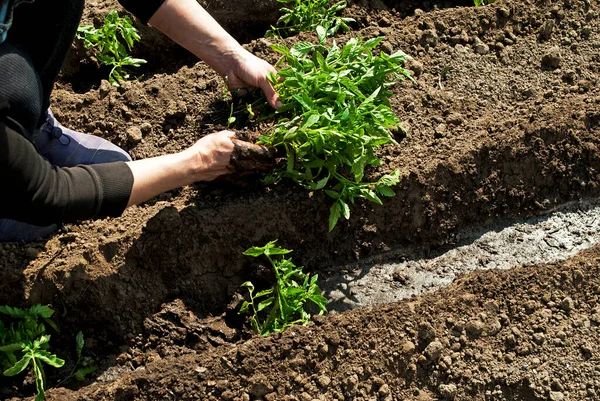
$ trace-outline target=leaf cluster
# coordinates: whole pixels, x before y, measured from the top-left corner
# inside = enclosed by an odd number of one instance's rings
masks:
[[[474,0],[474,5],[476,6],[480,6],[492,4],[495,0]]]
[[[90,25],[82,26],[78,27],[77,34],[77,38],[84,41],[84,45],[86,49],[91,48],[96,48],[95,57],[102,63],[112,67],[109,76],[109,82],[114,86],[119,86],[119,81],[126,80],[129,78],[129,74],[125,72],[124,67],[130,66],[137,67],[146,63],[146,60],[129,56],[128,52],[133,48],[134,43],[139,41],[140,37],[137,30],[132,24],[131,19],[127,16],[119,17],[117,11],[113,10],[107,14],[104,20],[103,26],[97,29]]]
[[[50,335],[46,334],[46,324],[56,330],[58,330],[54,322],[50,319],[54,311],[46,306],[36,305],[26,310],[7,306],[0,306],[0,314],[8,315],[14,322],[7,326],[0,320],[0,361],[4,376],[14,376],[22,372],[30,365],[33,369],[37,393],[36,401],[43,400],[45,395],[46,382],[43,364],[47,364],[54,367],[62,367],[65,361],[48,351]]]
[[[331,0],[279,0],[277,2],[291,4],[289,8],[284,7],[279,10],[284,14],[278,20],[275,27],[268,31],[265,36],[286,37],[298,32],[311,31],[315,30],[318,25],[324,28],[327,36],[333,36],[339,31],[346,32],[349,30],[348,23],[356,21],[352,18],[339,17],[337,14],[348,6],[345,0],[338,1],[331,5]]]
[[[245,301],[240,308],[239,314],[250,314],[250,321],[252,329],[257,333],[265,336],[273,332],[281,332],[294,324],[306,324],[310,319],[311,313],[305,309],[309,301],[317,306],[320,314],[326,313],[327,299],[321,295],[321,291],[317,284],[318,275],[310,275],[303,272],[303,268],[295,266],[291,259],[287,259],[283,256],[279,259],[273,259],[272,256],[284,255],[292,251],[275,246],[276,240],[268,243],[262,247],[253,247],[245,251],[244,255],[255,257],[265,256],[271,264],[275,274],[276,282],[273,288],[267,289],[254,294],[255,286],[249,281],[241,285],[249,291],[250,301]]]
[[[282,176],[290,178],[310,190],[324,189],[334,202],[330,209],[329,230],[333,229],[341,217],[348,219],[350,215],[350,204],[361,198],[381,205],[381,196],[394,196],[394,191],[390,188],[399,182],[399,171],[383,176],[375,182],[365,182],[365,168],[369,166],[379,166],[381,161],[375,154],[375,149],[383,144],[396,143],[390,134],[390,130],[399,128],[399,121],[390,107],[388,99],[392,94],[389,89],[397,80],[412,79],[402,65],[410,58],[400,50],[390,55],[383,52],[373,55],[373,50],[384,38],[378,37],[365,41],[361,38],[352,38],[341,48],[335,42],[329,47],[325,47],[326,35],[325,28],[317,27],[319,45],[301,41],[291,48],[281,45],[271,45],[272,49],[283,54],[277,65],[282,67],[276,76],[271,75],[270,79],[285,105],[276,111],[277,119],[273,131],[261,138],[260,143],[270,146],[285,148],[287,156],[287,167],[271,180],[275,180]]]

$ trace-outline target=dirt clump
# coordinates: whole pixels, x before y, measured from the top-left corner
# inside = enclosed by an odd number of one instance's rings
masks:
[[[259,279],[265,270],[242,255],[243,250],[278,238],[283,247],[293,249],[296,263],[315,273],[406,245],[433,249],[454,244],[460,230],[475,229],[498,219],[547,213],[565,202],[598,198],[600,162],[600,26],[596,2],[497,0],[493,5],[475,8],[459,1],[355,2],[343,13],[356,19],[352,32],[334,38],[340,44],[355,36],[386,36],[377,51],[404,51],[414,58],[408,65],[416,81],[395,85],[391,104],[407,132],[394,132],[398,144],[379,150],[383,165],[369,173],[372,178],[399,168],[401,182],[383,206],[357,202],[350,218],[329,234],[327,221],[330,198],[319,192],[309,192],[286,181],[265,187],[256,176],[196,185],[169,192],[125,212],[120,218],[71,224],[51,239],[30,244],[0,244],[0,304],[19,306],[38,303],[52,304],[62,330],[56,337],[60,349],[72,349],[72,333],[82,330],[88,339],[85,351],[94,355],[100,368],[94,383],[79,390],[56,389],[49,391],[49,400],[154,399],[380,399],[569,400],[596,399],[600,389],[598,365],[598,248],[562,264],[467,275],[448,289],[408,301],[316,318],[311,325],[266,338],[250,337],[235,309],[240,300],[239,285],[248,279]],[[183,150],[204,135],[227,128],[230,105],[221,77],[151,28],[140,26],[144,43],[133,54],[150,62],[139,70],[140,78],[113,89],[81,43],[76,43],[52,98],[54,114],[65,126],[107,138],[139,159]],[[256,36],[243,42],[248,49],[274,63],[277,59],[268,44],[279,40],[259,38],[276,18],[277,1],[250,2]],[[221,20],[234,19],[242,8],[234,3],[207,2],[207,8]],[[87,5],[83,22],[97,22],[117,2],[100,0]],[[242,138],[255,141],[265,126],[232,126]],[[0,384],[5,398],[22,395],[16,383]],[[280,41],[288,45],[317,37],[310,32]],[[400,270],[395,280],[407,281]]]

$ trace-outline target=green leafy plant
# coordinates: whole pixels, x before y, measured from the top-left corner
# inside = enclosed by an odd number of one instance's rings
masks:
[[[349,30],[348,23],[356,21],[352,18],[339,17],[337,13],[346,8],[347,4],[345,0],[336,2],[332,5],[330,0],[277,0],[282,3],[291,4],[290,8],[285,7],[280,10],[283,14],[277,21],[277,27],[273,27],[265,35],[278,37],[287,36],[298,32],[309,31],[313,31],[318,26],[323,27],[327,36],[333,36],[339,31],[346,32]]]
[[[83,40],[85,48],[96,48],[95,57],[102,63],[112,67],[109,76],[109,82],[114,86],[119,86],[119,81],[126,80],[129,78],[129,74],[125,72],[124,68],[129,66],[138,67],[142,64],[146,64],[146,60],[129,56],[128,53],[132,48],[135,42],[139,41],[140,37],[136,28],[133,27],[131,19],[127,16],[119,17],[117,11],[111,11],[105,16],[103,26],[97,29],[92,26],[80,26],[77,31],[77,38]],[[124,43],[119,40],[119,36]]]
[[[493,0],[474,0],[474,5],[477,6],[488,5],[493,3],[495,1]]]
[[[248,289],[250,301],[245,301],[240,308],[239,314],[249,313],[251,326],[255,332],[265,336],[273,332],[281,332],[294,324],[306,324],[310,319],[311,314],[304,308],[309,301],[318,307],[320,314],[326,313],[327,299],[321,295],[321,291],[317,284],[318,275],[310,275],[303,272],[303,268],[295,266],[291,260],[282,256],[279,260],[272,257],[287,254],[292,251],[275,246],[276,240],[268,243],[262,247],[252,247],[245,251],[244,255],[255,257],[265,256],[273,268],[276,280],[274,287],[259,292],[254,294],[255,287],[250,281],[243,283],[242,287]]]
[[[94,372],[97,368],[94,366],[92,366],[92,362],[91,358],[82,356],[82,352],[84,345],[84,339],[83,334],[80,330],[77,335],[75,340],[76,344],[76,353],[77,359],[71,371],[67,377],[66,377],[56,385],[57,387],[65,382],[71,378],[74,378],[78,381],[84,381],[87,375]]]
[[[28,366],[32,366],[37,392],[36,401],[43,400],[45,396],[46,381],[43,363],[55,367],[60,367],[64,366],[64,361],[48,351],[50,336],[46,334],[46,324],[56,330],[56,326],[50,318],[55,311],[46,306],[36,305],[26,310],[7,306],[0,306],[0,313],[6,315],[15,321],[7,326],[0,320],[0,362],[5,376],[14,376],[24,371]]]
[[[409,57],[400,51],[391,55],[381,52],[375,56],[372,51],[384,38],[378,37],[365,41],[361,38],[352,38],[342,48],[335,43],[330,47],[324,47],[326,36],[324,27],[317,28],[320,43],[316,45],[308,42],[301,42],[290,48],[282,45],[272,45],[273,49],[283,55],[277,66],[285,65],[276,76],[271,75],[270,79],[284,104],[275,114],[276,118],[274,129],[267,135],[260,138],[261,143],[269,146],[286,148],[287,160],[286,170],[275,173],[269,180],[274,181],[282,177],[290,178],[310,190],[323,189],[335,201],[330,209],[329,224],[330,232],[342,217],[350,219],[350,204],[361,198],[382,205],[381,196],[392,196],[396,193],[390,188],[399,182],[399,170],[368,183],[365,178],[365,168],[378,166],[382,163],[375,153],[375,149],[383,144],[396,143],[389,131],[400,128],[398,119],[390,107],[388,99],[392,94],[388,89],[395,84],[394,78],[401,80],[411,76],[402,66]]]

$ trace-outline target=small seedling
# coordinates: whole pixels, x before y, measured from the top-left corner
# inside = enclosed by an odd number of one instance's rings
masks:
[[[492,4],[495,0],[474,0],[474,5],[476,6],[480,6]]]
[[[321,295],[321,291],[317,284],[318,275],[310,275],[303,272],[303,268],[295,266],[291,260],[281,256],[280,260],[271,257],[288,254],[292,251],[275,246],[276,240],[268,243],[262,247],[253,247],[245,251],[244,255],[255,257],[265,256],[273,268],[276,280],[274,287],[259,292],[254,294],[255,287],[250,281],[243,283],[242,287],[248,289],[250,301],[245,301],[240,308],[239,314],[249,314],[252,329],[258,334],[265,336],[273,332],[281,332],[295,324],[305,324],[310,320],[311,314],[304,308],[309,301],[318,307],[320,315],[327,312],[326,306],[327,302],[326,298]]]
[[[399,183],[399,170],[370,182],[365,180],[365,169],[370,166],[377,168],[381,163],[374,150],[384,144],[396,143],[390,134],[390,130],[399,128],[399,121],[390,107],[388,99],[392,94],[388,89],[395,84],[394,76],[398,81],[411,76],[402,66],[409,57],[400,51],[391,55],[381,52],[376,56],[371,52],[384,38],[378,37],[365,41],[361,38],[350,39],[347,44],[341,47],[334,43],[331,47],[324,47],[326,37],[325,28],[317,29],[320,44],[316,45],[308,42],[300,42],[290,48],[282,45],[272,45],[273,49],[283,55],[277,66],[285,65],[276,76],[271,75],[270,79],[284,104],[275,114],[276,119],[274,130],[261,138],[260,142],[268,146],[284,148],[287,154],[286,170],[277,172],[268,179],[272,182],[281,177],[290,178],[310,190],[323,190],[335,201],[330,209],[329,224],[330,232],[342,217],[350,219],[350,205],[360,198],[381,204],[381,197],[395,196],[391,187]]]
[[[234,110],[234,106],[232,102],[230,105],[230,113],[227,121],[227,125],[228,129],[236,120],[236,118],[237,117],[233,116]]]
[[[50,335],[46,335],[46,324],[56,330],[56,326],[50,318],[55,311],[46,306],[36,305],[26,310],[7,306],[0,306],[0,313],[8,316],[16,321],[7,327],[0,320],[0,362],[5,376],[14,376],[24,371],[28,366],[32,366],[37,392],[36,401],[44,400],[45,395],[46,381],[43,363],[55,367],[62,367],[65,361],[47,351],[49,346]]]
[[[339,31],[346,32],[349,30],[348,23],[356,21],[352,18],[339,17],[337,14],[347,7],[346,0],[339,1],[331,5],[331,0],[278,0],[278,2],[289,4],[291,3],[290,8],[285,7],[280,10],[283,14],[277,22],[277,26],[268,31],[265,36],[269,36],[282,37],[305,31],[311,31],[315,30],[317,26],[323,27],[327,36],[333,36]]]
[[[71,378],[74,378],[78,381],[84,381],[87,375],[96,371],[96,367],[92,366],[92,362],[91,358],[87,357],[82,357],[82,352],[84,345],[84,338],[83,334],[80,330],[76,336],[75,343],[75,347],[76,351],[77,359],[69,375],[57,384],[56,387],[60,386],[62,384]]]
[[[96,49],[95,57],[102,63],[108,66],[112,66],[109,76],[109,82],[114,86],[119,86],[119,81],[125,80],[129,79],[129,74],[125,72],[124,68],[129,66],[138,67],[142,64],[146,64],[146,60],[129,56],[128,51],[131,51],[134,43],[139,41],[140,37],[136,28],[133,27],[131,19],[127,16],[119,17],[117,11],[112,11],[105,16],[103,27],[97,29],[92,26],[80,26],[77,31],[77,38],[84,41],[85,49],[92,48]],[[119,40],[119,35],[124,44]]]

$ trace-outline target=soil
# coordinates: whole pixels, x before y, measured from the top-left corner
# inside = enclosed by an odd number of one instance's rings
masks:
[[[542,215],[565,203],[598,197],[600,177],[600,29],[598,0],[530,1],[497,0],[493,5],[475,8],[465,1],[355,1],[343,13],[356,19],[350,32],[335,38],[340,44],[355,36],[385,36],[381,51],[403,50],[414,58],[407,66],[416,78],[396,85],[391,102],[408,133],[396,137],[399,144],[381,149],[382,165],[373,176],[399,169],[402,176],[395,195],[380,206],[359,202],[349,218],[327,233],[328,199],[324,194],[308,192],[287,182],[262,187],[257,176],[241,176],[173,191],[126,211],[122,217],[68,225],[63,233],[32,244],[0,244],[0,303],[21,306],[38,303],[53,305],[62,332],[53,336],[59,354],[69,356],[74,333],[82,329],[87,339],[84,352],[93,357],[99,369],[88,383],[48,391],[50,400],[277,399],[387,399],[564,400],[597,399],[600,383],[598,350],[600,248],[593,248],[562,263],[501,271],[474,272],[463,276],[447,288],[406,301],[316,317],[311,325],[267,338],[252,337],[235,310],[240,301],[239,285],[246,280],[264,281],[264,268],[241,254],[246,248],[275,239],[294,252],[293,259],[311,272],[327,272],[341,264],[360,261],[408,245],[427,253],[456,245],[460,235],[505,219]],[[156,31],[138,24],[144,39],[133,54],[150,62],[137,72],[141,78],[115,89],[102,80],[106,75],[80,43],[75,43],[53,95],[53,114],[66,126],[108,138],[138,159],[179,151],[211,132],[226,129],[230,106],[221,77]],[[275,60],[263,30],[276,21],[278,2],[274,1],[206,2],[207,9],[250,50],[274,64]],[[88,1],[83,23],[97,23],[108,10],[120,7],[113,0]],[[19,397],[34,393],[29,378],[22,382],[0,380],[0,398]],[[261,126],[231,126],[245,139],[256,140]],[[316,37],[305,33],[283,40],[287,45]]]

